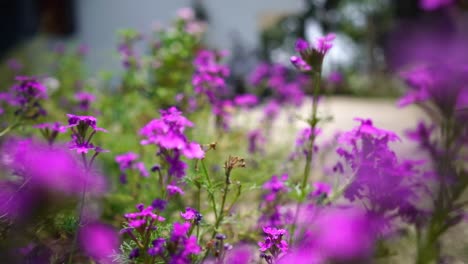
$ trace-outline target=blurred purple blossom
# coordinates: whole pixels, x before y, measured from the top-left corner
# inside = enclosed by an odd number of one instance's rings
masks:
[[[100,263],[113,263],[115,256],[119,253],[119,249],[120,241],[118,233],[113,227],[101,223],[95,222],[86,225],[79,230],[79,238],[81,247],[86,254],[87,255],[96,261]]]

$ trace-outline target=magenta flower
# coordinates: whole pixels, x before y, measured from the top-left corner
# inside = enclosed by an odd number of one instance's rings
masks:
[[[305,52],[309,49],[309,45],[308,42],[301,38],[300,38],[296,40],[295,48],[296,52],[301,53]]]
[[[266,120],[270,120],[271,121],[277,118],[279,114],[280,108],[280,107],[279,103],[275,100],[271,100],[271,101],[267,103],[263,109],[263,112]]]
[[[329,195],[331,191],[331,187],[329,184],[321,182],[315,182],[313,186],[314,186],[314,189],[312,193],[311,194],[312,197],[319,197],[323,195],[327,196]]]
[[[330,33],[323,37],[318,38],[316,41],[315,46],[314,48],[318,50],[320,53],[325,54],[331,49],[333,45],[333,41],[336,37],[336,35],[332,33]]]
[[[173,230],[171,234],[171,241],[174,242],[175,242],[180,239],[186,237],[187,234],[191,226],[191,224],[187,222],[181,224],[177,222],[175,222],[173,226]]]
[[[288,243],[282,238],[286,233],[286,229],[279,229],[271,227],[263,227],[263,231],[265,236],[263,241],[258,242],[259,250],[264,253],[263,257],[266,258],[266,253],[269,253],[273,259],[277,259],[280,255],[284,255],[288,250]]]
[[[312,69],[312,67],[304,60],[300,57],[296,56],[291,56],[290,61],[298,70],[305,72],[311,71]]]
[[[65,133],[67,129],[64,125],[63,127],[59,122],[56,122],[52,123],[43,123],[35,125],[32,127],[40,129],[43,136],[49,143],[49,144],[53,144],[57,137],[59,133]]]
[[[247,108],[255,106],[258,102],[258,97],[252,94],[242,94],[244,95],[239,95],[234,98],[234,104],[238,106]]]
[[[169,195],[177,195],[175,194],[183,195],[184,193],[184,191],[179,187],[173,184],[171,184],[167,186],[167,190]]]
[[[189,142],[185,135],[183,134],[186,127],[192,127],[193,123],[183,116],[181,112],[174,107],[172,107],[166,110],[161,110],[161,118],[152,120],[140,130],[140,134],[147,138],[140,142],[144,145],[151,144],[155,144],[163,149],[172,150],[172,149],[180,151],[188,158],[203,158],[204,154],[199,145],[195,143]]]
[[[419,0],[419,4],[421,8],[425,10],[430,11],[444,7],[452,4],[455,2],[452,0]]]
[[[317,71],[321,71],[323,60],[326,54],[333,46],[332,42],[336,38],[335,34],[330,33],[325,36],[319,38],[311,45],[302,39],[297,39],[295,47],[296,51],[301,55],[299,56],[292,56],[290,59],[291,62],[298,70],[307,72],[313,70]]]
[[[132,152],[128,152],[120,155],[118,155],[115,157],[115,161],[119,164],[119,167],[121,171],[124,171],[132,167],[133,167],[134,162],[139,158],[138,154]]]
[[[77,92],[75,95],[75,99],[78,103],[78,106],[81,111],[88,111],[90,108],[91,103],[95,101],[96,99],[96,98],[93,94],[86,92]]]
[[[119,253],[119,249],[120,241],[118,234],[112,227],[104,224],[98,223],[91,223],[81,228],[79,232],[79,238],[81,247],[85,253],[96,261],[100,263],[113,263],[115,255]]]
[[[105,129],[97,127],[97,119],[93,116],[80,116],[71,114],[67,114],[68,118],[68,123],[70,124],[66,127],[70,128],[74,127],[78,127],[78,130],[82,129],[85,130],[89,127],[91,127],[94,131],[98,131],[107,132]]]
[[[53,146],[31,140],[12,139],[4,143],[0,152],[0,165],[5,176],[14,173],[16,176],[14,181],[5,181],[1,183],[0,194],[0,199],[5,202],[0,203],[0,212],[9,218],[15,219],[20,216],[26,216],[32,213],[37,212],[38,208],[45,208],[48,206],[55,206],[52,202],[54,198],[61,199],[69,197],[76,197],[80,196],[85,188],[88,194],[92,196],[101,195],[106,189],[105,179],[92,170],[87,171],[82,165],[81,161],[63,146],[57,145]]]
[[[41,101],[48,98],[47,93],[47,88],[40,82],[34,77],[18,76],[14,79],[18,82],[10,89],[9,93],[4,93],[0,94],[0,100],[6,101],[10,106],[17,108],[15,114],[28,119],[36,119],[37,117],[46,115],[46,110],[41,106]]]

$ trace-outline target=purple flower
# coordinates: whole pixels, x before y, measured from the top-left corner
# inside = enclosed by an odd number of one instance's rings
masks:
[[[259,151],[262,151],[262,147],[265,143],[266,142],[266,138],[263,135],[261,130],[257,129],[256,130],[250,131],[248,134],[248,150],[250,154],[253,154]]]
[[[151,246],[148,250],[148,254],[151,256],[163,255],[161,254],[163,254],[165,250],[165,246],[166,240],[163,238],[159,238],[152,241],[152,248]]]
[[[319,197],[323,195],[327,196],[330,194],[331,190],[331,188],[329,184],[321,182],[318,182],[314,183],[314,189],[312,193],[311,194],[312,197]]]
[[[238,106],[247,108],[255,106],[258,102],[258,97],[252,94],[242,94],[244,95],[239,95],[234,98],[234,103]]]
[[[298,69],[301,71],[306,71],[316,70],[320,71],[322,66],[323,60],[327,52],[331,49],[333,45],[332,43],[336,36],[332,33],[322,37],[318,38],[313,45],[309,45],[306,41],[302,39],[297,39],[295,47],[296,51],[301,55],[299,56],[292,56],[290,59],[291,63]]]
[[[46,111],[41,107],[40,101],[48,98],[47,93],[47,88],[40,82],[35,77],[17,76],[15,79],[18,83],[14,85],[11,89],[9,96],[4,96],[8,104],[19,108],[15,113],[24,117],[34,119],[41,115],[45,115]]]
[[[295,48],[296,52],[301,53],[306,52],[309,48],[309,44],[304,39],[300,38],[296,41]]]
[[[35,125],[32,127],[40,129],[42,134],[44,137],[49,143],[49,144],[53,144],[59,133],[63,133],[66,132],[67,128],[63,126],[58,122],[53,122],[55,123],[43,123]]]
[[[198,225],[202,219],[203,218],[201,214],[196,210],[192,208],[188,207],[186,208],[186,212],[182,213],[180,213],[183,218],[187,221],[193,222],[194,224]]]
[[[388,147],[389,142],[400,139],[392,132],[377,128],[372,125],[372,121],[360,119],[361,125],[349,132],[343,133],[338,141],[345,145],[337,149],[337,153],[342,157],[345,163],[352,171],[351,173],[352,177],[348,179],[349,183],[343,195],[351,201],[358,199],[367,204],[367,208],[377,215],[384,215],[399,208],[404,207],[418,196],[419,186],[424,186],[420,182],[419,172],[404,164],[408,162],[401,163],[394,152]]]
[[[22,63],[19,60],[15,59],[10,59],[7,61],[7,65],[9,69],[16,73],[20,72],[23,68],[24,67]]]
[[[152,206],[155,210],[164,211],[167,205],[167,201],[165,200],[160,199],[156,199],[154,200],[153,201],[151,205],[152,205]]]
[[[291,56],[290,61],[293,65],[295,67],[299,70],[305,72],[311,71],[312,69],[313,68],[309,65],[308,65],[306,61],[304,61],[301,57],[295,56]]]
[[[336,71],[332,71],[328,76],[328,81],[333,84],[338,85],[342,83],[343,81],[343,76],[340,72]]]
[[[171,184],[167,186],[167,190],[169,195],[177,195],[175,194],[183,195],[184,193],[184,191],[182,189],[175,185],[173,184]]]
[[[115,157],[115,161],[119,164],[119,167],[121,171],[124,171],[132,167],[135,161],[139,158],[138,154],[132,152],[128,152],[120,155],[118,155]]]
[[[83,43],[82,43],[78,45],[77,51],[77,55],[80,56],[86,56],[89,52],[89,46]]]
[[[332,33],[330,33],[323,37],[321,37],[316,40],[315,46],[314,48],[318,50],[320,53],[325,54],[331,49],[333,45],[332,43],[333,41],[336,37],[336,35]]]
[[[272,100],[268,103],[267,103],[263,110],[264,115],[266,120],[272,120],[276,119],[279,114],[280,108],[279,104],[276,100]]]
[[[146,168],[143,162],[139,162],[135,164],[136,169],[138,170],[141,176],[146,178],[149,177],[149,173]]]
[[[112,263],[115,255],[119,253],[119,247],[120,243],[118,233],[110,226],[104,224],[98,223],[91,223],[81,228],[79,232],[79,238],[81,246],[85,253],[96,261],[100,263]]]
[[[194,20],[195,18],[195,14],[192,8],[188,7],[184,7],[186,8],[182,8],[177,11],[177,16],[181,19],[187,21]]]
[[[286,233],[286,229],[279,229],[272,227],[263,227],[264,234],[265,236],[263,241],[258,242],[259,247],[261,252],[266,252],[270,253],[273,259],[277,259],[281,254],[287,253],[288,249],[288,243],[282,238]]]
[[[75,95],[75,100],[79,101],[78,102],[79,109],[82,111],[88,111],[90,108],[91,103],[95,101],[96,99],[96,98],[93,94],[85,92],[77,92]]]
[[[83,168],[80,161],[62,146],[52,146],[38,142],[27,140],[13,140],[4,145],[2,151],[2,155],[6,155],[9,161],[6,165],[17,172],[20,172],[21,176],[28,180],[31,185],[51,191],[56,191],[65,194],[80,194],[86,184],[88,193],[98,193],[103,191],[103,179],[98,175],[92,175]]]
[[[89,127],[91,127],[94,131],[98,131],[107,132],[105,129],[97,127],[97,119],[93,116],[80,116],[71,114],[67,114],[68,118],[68,124],[69,122],[68,128],[74,127],[78,127],[78,129],[82,129],[85,130]]]
[[[288,174],[283,174],[280,179],[277,175],[273,175],[270,180],[264,183],[263,188],[264,189],[270,191],[271,193],[286,192],[288,189],[286,183],[286,182],[288,178]]]
[[[196,214],[198,213],[195,209],[188,207],[187,207],[185,212],[183,213],[181,212],[180,214],[184,219],[188,221],[192,220],[196,218]]]
[[[173,230],[171,234],[171,241],[174,242],[175,242],[182,238],[185,238],[191,226],[191,224],[187,222],[181,224],[177,222],[175,222],[173,226]]]
[[[244,264],[251,263],[253,256],[252,251],[250,247],[246,245],[242,245],[235,247],[226,253],[226,263],[233,264]]]
[[[184,133],[185,127],[192,127],[193,123],[183,116],[181,112],[174,107],[172,107],[166,110],[161,110],[161,118],[152,120],[140,130],[140,134],[147,138],[140,142],[144,145],[149,144],[155,144],[163,149],[181,151],[183,155],[190,159],[195,158],[204,158],[204,152],[198,144],[193,142],[189,142]]]
[[[419,4],[421,8],[425,10],[430,11],[437,9],[453,4],[454,1],[452,0],[419,0]]]
[[[348,260],[366,258],[371,257],[376,231],[372,227],[376,225],[362,212],[357,210],[330,209],[321,213],[314,223],[315,227],[312,232],[310,246],[322,255],[324,259],[333,260]]]

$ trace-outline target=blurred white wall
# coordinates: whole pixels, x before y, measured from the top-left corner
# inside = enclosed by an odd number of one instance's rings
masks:
[[[88,61],[91,70],[110,69],[114,70],[120,67],[116,53],[116,31],[121,28],[134,28],[144,33],[150,30],[152,25],[157,21],[167,24],[179,8],[191,5],[189,0],[78,0],[78,40],[90,46]],[[250,46],[258,45],[259,22],[261,14],[295,12],[301,9],[303,0],[203,0],[210,19],[210,25],[207,36],[208,44],[218,48],[230,49],[232,33],[238,32],[243,42]]]

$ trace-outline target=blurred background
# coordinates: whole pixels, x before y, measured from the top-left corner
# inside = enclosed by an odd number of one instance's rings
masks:
[[[168,26],[180,7],[193,7],[197,19],[206,22],[207,28],[203,38],[203,45],[229,51],[228,61],[232,71],[233,86],[244,86],[248,74],[261,62],[289,64],[289,58],[294,52],[294,43],[299,36],[310,41],[328,32],[335,32],[337,36],[334,47],[326,60],[325,73],[331,79],[344,84],[334,87],[334,93],[364,96],[395,96],[400,92],[389,74],[395,72],[407,62],[405,54],[413,54],[408,49],[409,43],[429,32],[432,39],[446,40],[466,34],[468,26],[466,12],[468,5],[466,0],[296,0],[240,0],[236,1],[218,0],[141,0],[137,1],[119,0],[18,0],[14,1],[2,1],[0,11],[0,32],[0,60],[4,66],[0,69],[3,73],[16,64],[34,68],[31,72],[44,75],[45,64],[40,54],[60,50],[60,43],[86,46],[87,55],[84,59],[88,76],[103,71],[118,71],[122,69],[117,51],[118,29],[131,28],[147,36],[156,28]]]

